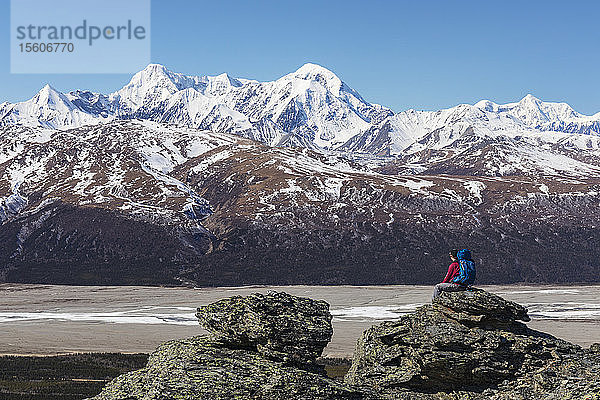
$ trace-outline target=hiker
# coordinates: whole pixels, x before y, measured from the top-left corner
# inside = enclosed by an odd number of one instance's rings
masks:
[[[449,254],[452,261],[450,265],[446,276],[443,281],[435,286],[432,298],[432,301],[439,296],[443,291],[450,292],[464,291],[475,282],[475,265],[471,258],[471,252],[467,249],[463,249],[459,251],[455,250],[451,250]]]

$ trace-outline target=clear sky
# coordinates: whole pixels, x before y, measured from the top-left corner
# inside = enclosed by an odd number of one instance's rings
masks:
[[[600,0],[567,1],[539,0],[466,1],[452,0],[289,1],[285,0],[254,1],[152,0],[152,61],[163,64],[173,71],[197,75],[227,73],[234,76],[262,80],[273,80],[296,69],[306,62],[313,62],[329,68],[367,100],[385,105],[398,112],[410,108],[431,110],[487,99],[501,103],[515,101],[530,93],[546,101],[565,101],[582,113],[592,114],[600,111]],[[9,55],[9,0],[0,0],[0,101],[21,101],[31,97],[47,82],[60,90],[86,89],[107,93],[119,89],[130,79],[130,75],[11,75]]]

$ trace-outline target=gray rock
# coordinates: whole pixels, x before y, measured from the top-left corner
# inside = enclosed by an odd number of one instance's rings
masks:
[[[404,316],[396,321],[379,324],[364,332],[358,341],[352,365],[346,377],[346,383],[372,388],[390,398],[397,398],[408,390],[418,392],[453,391],[480,391],[507,380],[514,380],[580,351],[579,347],[549,335],[529,329],[515,319],[527,319],[526,309],[484,291],[470,292],[444,293],[434,304],[420,307],[415,313]]]
[[[332,318],[327,302],[293,296],[283,292],[270,292],[266,295],[256,293],[245,297],[235,296],[198,308],[197,316],[201,325],[212,334],[214,338],[232,345],[255,349],[259,353],[268,358],[299,364],[313,364],[320,355],[331,339],[333,332],[331,322]]]
[[[512,400],[517,399],[536,400],[540,399],[549,400],[600,400],[600,354],[574,354],[563,358],[560,362],[552,362],[532,373],[520,377],[514,381],[504,382],[492,390],[493,395],[489,396],[489,400]]]
[[[94,400],[148,400],[177,399],[194,400],[249,399],[285,400],[294,399],[321,400],[336,399],[375,399],[344,383],[327,378],[314,363],[332,336],[331,316],[328,303],[292,296],[286,293],[270,292],[266,295],[254,294],[244,297],[236,296],[199,308],[197,315],[202,325],[211,332],[211,336],[201,336],[168,342],[161,345],[150,355],[146,368],[119,376],[107,385]]]
[[[470,320],[477,323],[487,321],[509,322],[519,320],[527,322],[530,321],[526,308],[514,302],[506,300],[501,297],[489,292],[479,289],[474,289],[461,292],[444,292],[437,298],[433,302],[435,308],[444,312],[444,308],[449,309],[458,314],[457,318],[463,318],[465,322]]]
[[[363,394],[343,383],[287,365],[285,363],[266,359],[259,354],[248,350],[231,348],[227,343],[220,342],[206,336],[199,336],[186,339],[172,341],[161,344],[151,355],[145,368],[119,376],[105,386],[104,390],[93,400],[151,400],[177,399],[190,400],[251,399],[285,400],[296,399],[316,400],[341,399],[364,399]]]
[[[444,293],[439,300],[397,320],[376,325],[364,332],[358,342],[352,365],[343,384],[314,371],[314,359],[322,350],[331,335],[331,317],[326,303],[279,293],[229,298],[199,309],[198,316],[204,326],[209,327],[213,336],[201,336],[164,343],[151,355],[145,368],[122,375],[110,382],[94,400],[142,400],[177,399],[190,400],[251,399],[286,400],[294,399],[319,400],[333,399],[396,400],[538,400],[579,399],[600,400],[600,356],[597,344],[586,350],[547,334],[529,329],[516,319],[527,319],[526,309],[486,292]]]

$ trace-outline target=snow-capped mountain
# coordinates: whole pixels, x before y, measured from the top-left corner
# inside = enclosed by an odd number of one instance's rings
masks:
[[[137,73],[125,87],[107,96],[80,90],[63,95],[47,86],[31,100],[13,105],[5,103],[0,110],[0,124],[19,123],[29,126],[42,126],[60,129],[71,128],[110,120],[135,118],[162,122],[227,133],[232,133],[271,145],[296,145],[319,148],[333,148],[342,144],[353,136],[363,132],[392,114],[389,109],[365,101],[358,93],[343,82],[333,72],[314,64],[306,64],[294,72],[272,82],[263,82],[233,78],[225,74],[214,76],[187,76],[169,71],[162,65],[152,64]]]
[[[433,283],[448,248],[467,245],[480,251],[481,280],[489,283],[598,281],[600,197],[600,114],[584,116],[563,103],[545,103],[529,95],[517,103],[501,104],[485,101],[432,112],[410,110],[394,114],[387,108],[369,103],[328,69],[310,63],[270,83],[227,76],[185,76],[153,64],[136,74],[125,87],[109,95],[80,90],[63,94],[47,85],[30,100],[18,104],[0,103],[0,281],[87,284],[175,284],[184,282],[196,285]]]
[[[528,94],[520,102],[500,105],[487,100],[480,101],[474,105],[465,104],[439,111],[421,111],[409,110],[396,114],[383,123],[384,134],[377,128],[361,137],[357,137],[344,147],[377,152],[387,152],[393,155],[404,155],[420,151],[426,148],[438,150],[452,144],[467,132],[476,134],[482,138],[504,136],[513,137],[543,133],[551,142],[558,139],[550,137],[556,133],[567,133],[585,135],[600,135],[600,113],[590,116],[585,116],[574,111],[568,104],[544,102]]]
[[[564,103],[543,102],[529,94],[517,103],[501,104],[483,100],[473,105],[465,104],[439,111],[422,111],[408,110],[395,114],[389,109],[366,101],[332,72],[316,64],[306,64],[294,72],[270,82],[234,78],[224,74],[216,76],[188,76],[170,71],[161,65],[152,64],[132,77],[128,84],[116,92],[106,95],[80,90],[63,94],[47,85],[30,100],[15,104],[4,103],[0,105],[0,125],[17,124],[58,129],[65,129],[122,119],[142,119],[216,132],[230,133],[274,146],[300,146],[322,151],[340,151],[358,160],[373,161],[367,155],[384,156],[377,162],[386,172],[442,172],[474,175],[549,174],[584,175],[598,171],[587,162],[599,159],[600,113],[590,116],[580,114]]]
[[[95,115],[78,106],[79,97],[72,95],[66,95],[58,91],[49,85],[45,85],[31,100],[25,102],[14,104],[4,103],[0,105],[0,121],[2,125],[11,124],[21,124],[27,126],[40,126],[50,128],[69,127],[73,127],[109,121],[106,115],[99,114]]]
[[[594,165],[587,164],[591,160],[597,160],[600,156],[600,113],[593,116],[587,116],[577,113],[568,104],[543,102],[530,94],[518,102],[501,105],[485,100],[472,105],[465,104],[439,111],[405,111],[388,118],[382,123],[351,139],[339,148],[348,152],[363,152],[396,158],[384,170],[391,171],[501,176],[508,175],[553,175],[560,174],[585,176],[598,175],[597,161]]]

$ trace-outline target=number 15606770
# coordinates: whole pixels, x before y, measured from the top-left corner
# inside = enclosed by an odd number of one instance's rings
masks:
[[[65,43],[53,42],[51,43],[20,43],[19,45],[20,51],[28,53],[32,52],[37,53],[45,53],[43,52],[52,53],[62,53],[67,52],[72,53],[74,50],[74,43]]]

